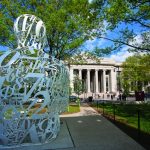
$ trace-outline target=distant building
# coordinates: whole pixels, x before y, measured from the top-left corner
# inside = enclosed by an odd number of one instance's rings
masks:
[[[82,79],[83,84],[85,91],[79,96],[82,97],[87,97],[92,96],[96,98],[100,97],[104,97],[110,93],[115,95],[116,94],[118,93],[121,87],[120,88],[120,83],[121,82],[117,81],[117,76],[119,75],[120,71],[120,67],[121,63],[118,63],[116,62],[112,59],[106,58],[100,59],[100,62],[98,63],[95,61],[91,59],[87,59],[87,62],[82,64],[78,65],[73,64],[69,65],[70,75],[70,86],[72,90],[72,94],[74,94],[74,78],[77,74],[81,80]]]

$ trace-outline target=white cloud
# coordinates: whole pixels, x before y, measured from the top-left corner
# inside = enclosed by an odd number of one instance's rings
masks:
[[[118,52],[109,56],[109,58],[113,59],[118,62],[121,62],[126,61],[124,60],[130,56],[134,55],[134,53],[133,52],[129,52],[127,51],[129,47],[127,46],[126,46],[123,48]]]
[[[136,36],[133,41],[130,41],[129,44],[133,45],[137,44],[141,44],[143,40],[142,41],[142,36],[140,34]]]
[[[85,48],[88,50],[93,50],[95,46],[93,44],[94,40],[89,40],[85,42],[84,47]]]
[[[130,56],[134,55],[136,53],[132,52],[129,52],[128,49],[135,49],[128,46],[126,46],[123,48],[118,52],[109,56],[109,58],[111,58],[117,61],[117,62],[121,62],[126,61],[124,60]],[[142,41],[142,37],[140,34],[136,36],[133,41],[130,41],[129,44],[133,45],[137,45],[138,43],[138,47],[142,42],[143,40]]]
[[[90,50],[91,51],[96,47],[100,47],[107,41],[103,39],[99,39],[95,38],[93,40],[89,40],[85,42],[84,47],[85,48],[87,49],[85,50]]]

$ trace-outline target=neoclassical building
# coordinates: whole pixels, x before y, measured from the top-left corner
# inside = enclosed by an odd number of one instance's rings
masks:
[[[90,59],[88,59],[86,63],[83,63],[78,65],[72,64],[69,66],[70,74],[70,86],[72,90],[72,94],[76,94],[74,92],[74,77],[78,75],[81,80],[82,78],[82,82],[85,88],[85,92],[80,95],[80,97],[85,97],[92,96],[96,98],[97,97],[102,96],[106,96],[106,94],[111,93],[117,94],[119,90],[118,84],[120,84],[117,81],[117,77],[120,72],[119,68],[120,70],[121,63],[118,63],[112,59],[106,58],[100,59],[100,61],[101,62],[97,63],[98,62]]]

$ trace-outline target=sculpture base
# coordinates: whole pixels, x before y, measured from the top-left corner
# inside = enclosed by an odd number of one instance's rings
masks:
[[[62,122],[61,126],[60,131],[56,139],[55,138],[52,142],[43,144],[21,144],[20,146],[16,145],[18,146],[4,146],[0,145],[0,149],[5,150],[28,150],[26,149],[31,150],[38,150],[53,149],[72,148],[73,146],[73,145],[69,132],[67,128],[66,122],[62,119],[63,124]]]

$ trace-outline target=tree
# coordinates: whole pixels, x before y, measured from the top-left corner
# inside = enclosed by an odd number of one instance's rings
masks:
[[[101,29],[102,25],[100,21],[100,16],[98,19],[97,15],[99,15],[97,11],[95,11],[95,5],[88,2],[88,0],[6,0],[1,0],[0,5],[0,44],[6,46],[12,47],[12,48],[16,47],[15,38],[13,34],[13,22],[19,15],[24,14],[32,14],[37,16],[43,20],[46,26],[47,31],[47,35],[49,51],[50,55],[53,55],[59,59],[64,59],[68,56],[72,56],[83,43],[93,35],[93,29],[97,28]],[[98,8],[102,7],[102,5],[99,5]]]
[[[81,53],[77,54],[79,53],[76,54],[72,57],[70,57],[67,59],[66,60],[68,64],[74,64],[78,65],[81,64],[79,65],[88,64],[90,60],[93,61],[95,61],[95,63],[100,64],[101,59],[97,56],[95,54],[94,56],[92,52],[83,52],[85,53]]]
[[[129,46],[130,51],[150,52],[149,44],[150,42],[150,34],[149,30],[150,26],[150,8],[149,6],[150,2],[147,0],[138,1],[140,0],[106,0],[108,1],[100,0],[94,0],[90,3],[86,0],[6,0],[1,0],[0,5],[0,44],[4,46],[8,46],[12,48],[16,47],[15,38],[13,34],[13,23],[16,18],[20,15],[26,13],[33,14],[39,17],[45,22],[47,30],[47,35],[49,51],[50,55],[53,55],[60,59],[65,59],[71,56],[80,50],[80,46],[88,39],[96,38],[108,40],[113,44],[104,48],[97,48],[96,46],[93,52],[94,55],[102,56],[102,54],[108,54],[114,50],[119,50],[125,45]],[[105,29],[104,22],[105,20],[107,24]],[[140,38],[140,42],[136,39]],[[111,35],[115,33],[118,34]]]
[[[107,40],[112,42],[112,45],[109,46],[104,49],[100,48],[98,52],[96,53],[100,53],[103,51],[110,52],[113,50],[119,50],[124,46],[129,46],[129,50],[131,51],[146,52],[150,53],[150,44],[149,46],[150,40],[150,4],[149,0],[141,0],[143,1],[135,0],[107,0],[109,1],[105,1],[102,13],[103,11],[104,21],[105,19],[107,23],[107,27],[106,29],[108,33],[109,34],[103,34],[103,35],[98,33],[97,36],[98,38]],[[93,2],[97,1],[99,0],[93,0],[95,1]]]
[[[2,51],[0,51],[0,56],[3,55],[4,52]]]
[[[125,93],[129,93],[130,89],[132,89],[134,91],[141,91],[143,86],[144,88],[145,86],[145,91],[147,87],[147,84],[150,80],[150,63],[149,61],[150,57],[149,53],[148,55],[144,54],[146,55],[138,55],[132,56],[126,59],[122,66],[123,69],[121,73],[121,80],[123,88],[125,92]]]
[[[84,89],[83,85],[83,81],[80,79],[78,75],[76,77],[75,75],[74,82],[74,91],[78,96],[78,98],[80,94],[83,93]]]

